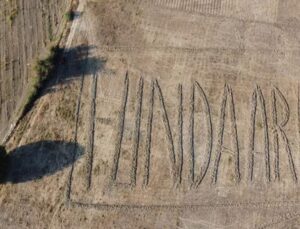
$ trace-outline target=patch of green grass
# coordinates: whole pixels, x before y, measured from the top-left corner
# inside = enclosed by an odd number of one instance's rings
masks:
[[[66,12],[64,16],[67,21],[69,22],[74,20],[75,15],[73,10],[68,10],[70,11]]]

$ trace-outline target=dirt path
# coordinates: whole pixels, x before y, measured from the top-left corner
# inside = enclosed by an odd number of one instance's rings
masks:
[[[86,4],[86,0],[79,0],[79,3],[77,9],[75,13],[74,22],[72,24],[71,28],[66,44],[66,49],[70,49],[72,42],[77,31],[80,27],[82,23],[81,15],[82,15],[84,8]]]

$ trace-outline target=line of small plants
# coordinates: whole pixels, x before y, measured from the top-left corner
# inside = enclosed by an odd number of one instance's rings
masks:
[[[59,54],[61,50],[58,45],[54,45],[50,47],[48,55],[45,58],[37,60],[34,66],[34,74],[29,83],[29,87],[24,104],[22,107],[21,105],[20,114],[22,118],[32,107],[36,99],[38,98],[40,90],[43,86],[45,82],[49,77],[54,69],[56,61],[57,61]]]

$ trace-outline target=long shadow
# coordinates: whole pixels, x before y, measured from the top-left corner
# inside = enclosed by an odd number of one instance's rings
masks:
[[[56,84],[60,85],[67,84],[71,80],[88,75],[92,75],[104,69],[104,67],[106,60],[96,57],[91,56],[89,55],[95,47],[87,45],[80,45],[66,50],[56,47],[49,64],[46,60],[47,65],[51,65],[49,72],[41,82],[36,93],[30,95],[27,103],[21,116],[22,119],[33,106],[36,100],[46,94],[57,91]]]
[[[2,182],[20,183],[40,179],[43,177],[51,175],[66,168],[70,166],[83,155],[84,149],[79,145],[71,142],[55,141],[41,141],[19,147],[10,152],[6,160],[7,164],[5,175]]]
[[[106,60],[99,58],[100,57],[91,56],[91,54],[96,47],[88,45],[81,45],[65,50],[60,49],[57,57],[55,63],[56,68],[52,74],[55,79],[59,78],[59,81],[55,80],[54,84],[60,83],[65,83],[70,80],[87,75],[91,75],[100,71],[104,68]]]

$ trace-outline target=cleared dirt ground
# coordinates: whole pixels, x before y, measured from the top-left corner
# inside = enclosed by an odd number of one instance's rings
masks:
[[[133,1],[99,0],[95,1],[80,1],[77,16],[66,41],[65,63],[57,68],[57,81],[48,88],[32,110],[21,123],[7,145],[12,155],[11,164],[5,184],[1,185],[0,198],[2,212],[0,222],[7,227],[50,228],[299,228],[300,131],[299,50],[300,26],[300,3],[292,0],[244,1],[230,0],[201,0],[195,1],[149,0]],[[20,160],[27,155],[33,160]]]

